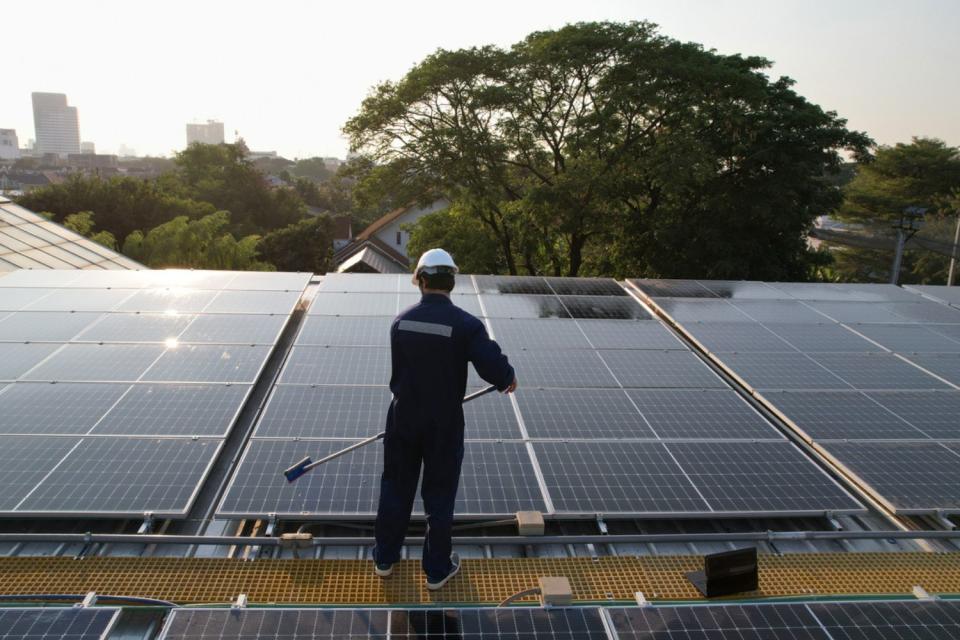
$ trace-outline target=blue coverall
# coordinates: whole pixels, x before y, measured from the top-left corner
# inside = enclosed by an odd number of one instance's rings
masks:
[[[384,461],[375,534],[374,558],[378,564],[392,564],[399,560],[413,505],[422,463],[423,477],[421,491],[427,523],[422,565],[429,580],[440,580],[450,572],[452,521],[464,450],[464,419],[462,403],[466,388],[468,362],[472,363],[482,378],[502,391],[514,381],[514,370],[496,342],[490,339],[481,321],[453,304],[448,296],[440,294],[425,294],[419,303],[402,312],[391,325],[392,373],[390,386],[394,396],[387,416],[384,443]]]

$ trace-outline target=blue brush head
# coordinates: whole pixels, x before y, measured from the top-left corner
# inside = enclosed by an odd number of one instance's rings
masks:
[[[288,482],[292,483],[307,472],[305,467],[312,463],[312,459],[308,456],[293,465],[284,471],[283,474]]]

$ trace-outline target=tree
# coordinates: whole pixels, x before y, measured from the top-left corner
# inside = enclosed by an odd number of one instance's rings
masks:
[[[104,246],[112,250],[117,250],[117,242],[115,236],[108,231],[103,231],[95,232],[94,214],[88,210],[67,216],[64,221],[63,226]]]
[[[238,234],[261,233],[286,226],[304,217],[305,213],[303,203],[294,191],[286,189],[270,190],[263,175],[246,159],[247,149],[242,143],[211,145],[194,143],[175,157],[176,170],[166,179],[166,186],[192,199],[210,203],[217,209],[230,211],[233,231]]]
[[[297,161],[290,169],[291,173],[295,176],[307,179],[317,183],[325,181],[331,177],[333,173],[327,166],[323,159],[319,157],[315,157]]]
[[[907,246],[903,264],[902,281],[910,283],[945,283],[958,208],[957,195],[960,190],[960,149],[948,146],[942,140],[914,137],[911,143],[880,147],[872,158],[868,158],[857,166],[855,177],[844,188],[844,199],[836,217],[845,222],[857,225],[859,235],[875,239],[884,249],[849,247],[831,249],[837,259],[836,270],[840,278],[847,280],[888,280],[895,237],[890,224],[898,220],[905,207],[916,206],[927,208],[927,214],[922,230]]]
[[[468,273],[501,273],[505,267],[495,238],[489,228],[458,204],[448,209],[425,215],[406,229],[411,235],[406,250],[411,257],[416,257],[431,248],[442,247],[453,255],[461,272]]]
[[[257,260],[257,245],[260,236],[252,235],[237,240],[229,231],[230,217],[228,212],[220,211],[196,220],[191,220],[184,215],[158,226],[145,233],[138,230],[128,236],[123,245],[124,254],[153,268],[166,268],[170,267],[233,270],[274,270],[272,265]]]
[[[453,199],[490,230],[508,272],[673,276],[781,278],[804,278],[812,264],[804,237],[814,218],[839,204],[839,191],[822,177],[840,170],[840,148],[863,154],[871,141],[865,135],[848,131],[843,120],[794,94],[790,79],[769,80],[763,73],[770,63],[759,57],[724,56],[661,36],[650,22],[584,23],[532,34],[507,50],[491,46],[454,51],[439,50],[412,69],[401,81],[379,84],[344,128],[353,148],[365,151],[378,166],[398,167],[393,176],[408,185],[424,182]]]
[[[287,227],[269,233],[260,239],[257,248],[260,257],[282,271],[305,271],[313,273],[327,273],[332,267],[334,225],[332,219],[327,214],[301,220]]]

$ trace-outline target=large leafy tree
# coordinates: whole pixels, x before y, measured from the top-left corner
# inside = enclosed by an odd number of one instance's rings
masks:
[[[305,271],[315,273],[324,273],[332,269],[333,221],[327,214],[315,217],[303,219],[286,227],[269,233],[262,237],[257,247],[260,257],[282,271]]]
[[[835,269],[837,277],[844,280],[887,280],[892,262],[894,235],[891,227],[906,207],[922,207],[928,210],[922,231],[907,246],[901,279],[906,282],[937,283],[945,282],[957,216],[960,211],[960,150],[936,139],[914,138],[911,143],[880,147],[869,161],[858,164],[855,176],[844,188],[844,200],[836,215],[842,221],[856,225],[856,234],[859,246],[833,246],[832,250],[837,257]]]
[[[536,32],[508,49],[489,47],[435,52],[398,81],[379,84],[344,128],[354,148],[363,150],[378,164],[403,168],[394,174],[410,182],[425,181],[454,200],[487,228],[496,241],[507,272],[595,273],[673,276],[796,278],[806,275],[810,260],[804,237],[814,218],[839,204],[838,190],[822,177],[840,169],[839,149],[862,153],[871,142],[865,135],[848,131],[843,120],[796,95],[789,79],[769,80],[763,73],[770,63],[758,57],[724,56],[661,36],[651,23],[580,23],[554,31]]]

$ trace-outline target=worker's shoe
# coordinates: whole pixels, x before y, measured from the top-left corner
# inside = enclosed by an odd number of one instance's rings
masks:
[[[393,564],[381,563],[377,562],[375,565],[375,571],[376,575],[382,578],[388,577],[392,574],[393,570]]]
[[[449,580],[455,576],[459,571],[461,566],[459,555],[455,552],[450,555],[451,568],[446,576],[435,580],[429,577],[428,578],[426,584],[428,590],[438,590],[445,586]]]

